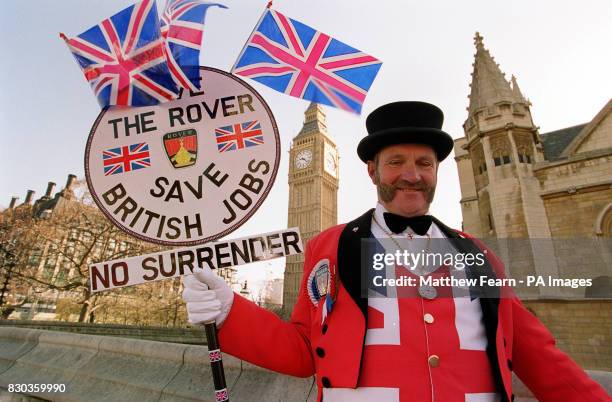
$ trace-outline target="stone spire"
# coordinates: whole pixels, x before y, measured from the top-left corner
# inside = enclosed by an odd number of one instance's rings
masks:
[[[470,100],[468,109],[469,115],[472,115],[480,109],[493,105],[501,101],[511,102],[516,101],[511,87],[498,65],[483,44],[483,38],[477,31],[474,39],[476,48],[475,60],[473,64],[472,83],[470,84],[471,90],[469,97]]]
[[[511,78],[512,88],[512,92],[514,96],[516,102],[517,102],[528,104],[529,103],[523,95],[520,89],[516,80],[516,78],[513,74]]]
[[[320,132],[326,134],[327,134],[326,120],[326,116],[321,106],[317,103],[311,102],[305,113],[304,125],[297,136]]]

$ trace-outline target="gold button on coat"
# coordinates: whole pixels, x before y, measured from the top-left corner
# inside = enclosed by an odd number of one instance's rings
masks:
[[[432,324],[434,322],[434,318],[432,314],[427,313],[425,314],[424,315],[424,321],[429,324]]]
[[[440,360],[439,356],[435,355],[431,355],[428,359],[429,366],[434,368],[439,366]]]

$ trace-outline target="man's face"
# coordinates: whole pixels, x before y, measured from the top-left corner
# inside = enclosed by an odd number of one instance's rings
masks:
[[[437,158],[435,152],[430,146],[418,144],[399,144],[386,147],[379,151],[374,161],[368,161],[368,173],[373,182],[377,187],[379,201],[389,212],[408,217],[426,214],[433,199],[437,180]]]

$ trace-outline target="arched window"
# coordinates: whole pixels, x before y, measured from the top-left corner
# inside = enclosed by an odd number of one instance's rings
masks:
[[[608,237],[612,237],[612,203],[609,203],[600,211],[596,219],[595,226],[595,233],[597,236]]]
[[[498,149],[493,152],[493,158],[495,166],[500,166],[506,164],[510,164],[511,161],[508,150]]]
[[[529,151],[527,147],[522,146],[517,149],[518,153],[519,164],[520,163],[527,163],[531,164],[533,162],[533,158],[530,151]]]
[[[484,153],[481,145],[477,145],[470,153],[472,160],[475,173],[479,175],[485,173],[487,170]]]

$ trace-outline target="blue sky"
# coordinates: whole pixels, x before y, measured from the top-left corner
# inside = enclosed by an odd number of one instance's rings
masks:
[[[519,0],[501,3],[481,0],[465,1],[323,1],[279,1],[274,2],[275,9],[382,60],[383,66],[367,97],[361,117],[327,108],[328,128],[338,144],[340,155],[339,221],[348,221],[376,203],[376,194],[366,175],[365,167],[355,155],[356,144],[365,134],[364,120],[368,113],[379,105],[396,100],[425,100],[440,106],[446,115],[444,129],[455,138],[463,135],[462,124],[466,118],[474,49],[473,38],[477,30],[483,35],[485,44],[508,77],[516,75],[521,90],[531,100],[534,122],[545,132],[590,121],[608,100],[612,91],[612,57],[609,47],[612,37],[612,3],[592,0],[583,1]],[[56,191],[62,187],[69,172],[83,177],[83,154],[88,133],[99,111],[97,102],[71,55],[59,37],[59,31],[73,37],[132,3],[128,0],[49,0],[27,1],[8,0],[3,2],[0,23],[2,59],[0,68],[0,208],[7,207],[11,196],[19,196],[22,202],[27,189],[36,190],[36,197],[43,195],[48,181],[57,183]],[[267,101],[276,117],[281,134],[282,154],[280,169],[273,189],[261,208],[249,222],[231,236],[236,237],[276,230],[286,226],[286,215],[277,212],[286,210],[288,154],[289,144],[301,127],[307,102],[277,93],[253,81],[249,81]],[[222,1],[229,9],[209,9],[201,63],[229,71],[266,4],[266,0],[248,1]],[[455,162],[451,157],[441,165],[437,195],[431,212],[452,226],[460,227],[459,189]]]

